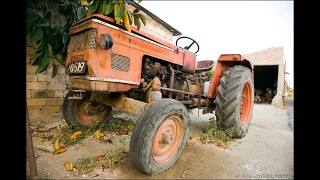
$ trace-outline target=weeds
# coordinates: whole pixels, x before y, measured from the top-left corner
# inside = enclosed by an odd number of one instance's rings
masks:
[[[123,146],[119,146],[121,147],[111,149],[107,151],[104,155],[93,157],[84,157],[80,159],[80,161],[75,167],[79,174],[88,173],[92,172],[95,168],[109,169],[111,170],[116,167],[124,163],[123,159],[126,154],[123,150]]]
[[[67,146],[75,144],[81,142],[87,135],[92,134],[97,130],[100,130],[101,132],[108,133],[113,132],[117,134],[121,134],[121,132],[131,132],[133,128],[134,124],[134,121],[130,120],[119,119],[110,117],[107,122],[103,123],[96,121],[91,124],[92,125],[86,126],[81,125],[77,122],[76,122],[63,128],[61,133],[60,136],[61,142],[62,142]],[[80,135],[75,139],[71,140],[70,136],[74,133],[78,131],[82,131],[82,134]]]
[[[78,164],[74,167],[81,173],[85,173],[93,171],[96,166],[96,164],[93,158],[91,157],[83,157],[82,159],[81,157],[79,164]]]
[[[232,136],[233,132],[231,129],[223,130],[218,128],[216,122],[217,121],[212,121],[208,124],[204,124],[199,127],[201,131],[201,136],[200,140],[204,143],[214,143],[218,145],[216,146],[222,147],[226,147],[229,141],[230,141],[234,138]]]

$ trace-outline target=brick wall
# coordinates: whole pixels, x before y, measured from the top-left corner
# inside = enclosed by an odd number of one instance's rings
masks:
[[[57,76],[55,78],[51,78],[52,69],[52,65],[50,64],[46,72],[41,73],[37,75],[33,74],[37,68],[37,66],[31,66],[30,61],[31,56],[33,53],[33,45],[31,41],[27,35],[26,42],[27,40],[26,53],[26,64],[27,68],[26,77],[26,91],[27,103],[29,114],[38,114],[42,112],[46,113],[50,113],[61,112],[61,107],[63,100],[67,92],[68,82],[68,78],[65,74],[64,68],[59,68]]]
[[[55,78],[51,78],[52,68],[50,64],[47,71],[34,76],[37,66],[31,66],[30,59],[33,53],[33,46],[28,34],[26,41],[27,41],[26,52],[26,62],[27,70],[26,79],[27,87],[26,92],[27,100],[27,104],[30,116],[30,121],[34,120],[33,115],[37,115],[45,113],[61,113],[61,107],[64,98],[68,90],[68,86],[69,82],[68,78],[65,74],[64,68],[59,68],[58,74]],[[172,33],[162,25],[153,19],[144,12],[140,11],[147,19],[147,26],[142,25],[140,30],[147,32],[169,42],[173,41],[172,40]]]

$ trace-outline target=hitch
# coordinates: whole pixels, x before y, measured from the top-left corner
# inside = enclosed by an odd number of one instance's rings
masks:
[[[71,89],[72,92],[73,90],[73,96],[72,97],[68,97],[68,99],[75,99],[82,100],[85,95],[86,91],[82,90],[75,90]]]

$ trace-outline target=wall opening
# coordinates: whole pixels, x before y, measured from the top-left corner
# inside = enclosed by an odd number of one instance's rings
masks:
[[[254,78],[255,96],[255,100],[254,98],[255,103],[271,103],[272,99],[276,95],[278,79],[278,72],[279,66],[277,65],[268,65],[266,66],[262,65],[264,66],[254,66]]]

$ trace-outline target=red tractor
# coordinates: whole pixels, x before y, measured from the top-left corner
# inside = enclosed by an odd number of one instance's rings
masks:
[[[66,66],[66,72],[69,76],[70,82],[70,90],[65,98],[63,105],[63,115],[67,123],[78,122],[84,126],[88,125],[95,121],[104,122],[110,114],[113,107],[139,116],[132,133],[130,144],[130,151],[133,165],[146,174],[155,174],[165,170],[174,164],[180,155],[187,140],[190,122],[188,109],[197,108],[203,109],[203,113],[210,113],[215,111],[218,127],[224,129],[232,128],[234,137],[241,138],[247,133],[251,120],[254,96],[253,91],[253,65],[239,54],[223,54],[218,59],[213,77],[210,77],[209,71],[213,68],[214,60],[196,61],[196,54],[199,50],[199,46],[196,41],[188,37],[177,38],[176,45],[171,44],[145,32],[139,31],[131,25],[131,32],[126,31],[124,26],[115,24],[114,19],[101,15],[95,14],[80,21],[71,27],[70,31],[71,35]],[[188,38],[191,43],[183,48],[178,46],[178,41],[183,38]],[[194,53],[187,50],[195,44],[198,50]]]

